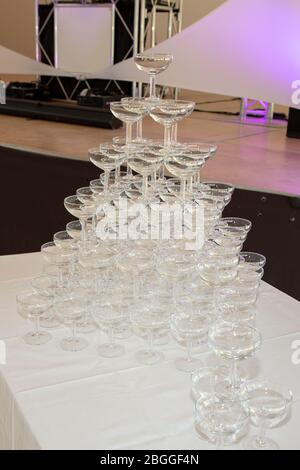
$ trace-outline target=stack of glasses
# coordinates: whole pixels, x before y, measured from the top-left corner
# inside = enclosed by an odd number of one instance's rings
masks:
[[[175,360],[176,369],[192,374],[192,395],[195,400],[195,426],[200,435],[221,447],[236,442],[247,433],[249,422],[261,428],[260,435],[246,442],[246,447],[260,449],[277,448],[277,444],[265,437],[265,429],[281,423],[287,417],[292,399],[292,393],[263,380],[248,381],[239,367],[239,361],[253,356],[261,345],[261,336],[255,327],[256,305],[266,260],[263,255],[241,251],[251,227],[251,221],[239,218],[222,218],[222,212],[231,199],[234,189],[231,185],[217,182],[201,182],[200,170],[216,153],[216,145],[205,143],[178,143],[177,138],[177,124],[192,113],[195,103],[177,100],[162,100],[155,95],[155,76],[167,68],[173,59],[169,54],[139,55],[135,58],[136,66],[150,75],[150,98],[124,98],[121,102],[111,103],[111,112],[126,124],[126,139],[120,137],[89,151],[90,161],[101,170],[100,177],[64,200],[65,209],[76,218],[40,249],[45,263],[44,273],[31,281],[31,288],[17,296],[19,312],[23,317],[35,320],[35,329],[24,337],[26,344],[41,345],[52,339],[49,331],[62,325],[70,327],[71,334],[60,342],[62,350],[76,352],[88,347],[87,335],[99,329],[108,339],[98,345],[98,353],[105,358],[114,358],[126,353],[122,342],[133,334],[143,339],[147,345],[136,353],[136,360],[145,365],[155,364],[164,359],[162,348],[171,338],[186,349],[186,355]],[[149,140],[142,136],[142,119],[148,115],[165,127],[164,141]],[[207,366],[202,361],[211,350],[219,360],[217,365]],[[137,136],[133,138],[133,124],[137,124]],[[165,169],[173,176],[165,178]]]

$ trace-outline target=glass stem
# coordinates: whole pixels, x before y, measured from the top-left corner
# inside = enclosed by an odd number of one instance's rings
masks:
[[[178,137],[178,123],[174,123],[176,124],[173,124],[172,129],[172,142],[177,143]]]
[[[212,300],[213,306],[213,310],[217,318],[218,318],[218,302],[217,287],[215,286],[213,286],[213,296]]]
[[[139,120],[137,123],[137,139],[138,141],[142,141],[143,139],[143,127],[142,120]]]
[[[174,306],[176,303],[176,281],[173,281],[172,288],[172,299]]]
[[[180,191],[182,200],[185,201],[186,195],[186,181],[187,180],[183,179],[181,181]]]
[[[38,335],[39,335],[40,329],[40,318],[37,314],[35,317],[35,334]]]
[[[135,299],[137,300],[139,297],[140,288],[139,279],[136,277],[135,276],[133,284],[134,298]]]
[[[126,123],[126,146],[132,143],[132,123],[128,123],[130,122]]]
[[[112,346],[114,342],[113,328],[111,326],[109,329],[109,345]]]
[[[87,223],[86,219],[80,219],[81,229],[81,239],[83,243],[85,243],[87,239]]]
[[[149,331],[148,334],[148,352],[151,353],[152,353],[153,347],[153,336],[151,331]]]
[[[96,233],[97,219],[97,214],[94,214],[92,218],[92,229],[94,234]]]
[[[155,80],[155,76],[154,74],[150,74],[150,97],[152,100],[156,100],[156,93]]]
[[[72,324],[72,342],[75,342],[76,338],[76,321],[73,321]]]
[[[59,265],[58,272],[58,285],[60,288],[63,287],[64,281],[63,268],[60,266]]]
[[[192,341],[189,340],[187,343],[187,361],[190,363],[192,360],[192,349],[193,345]]]
[[[116,185],[119,181],[120,175],[120,166],[118,165],[116,165],[115,170],[115,183]]]
[[[164,179],[164,165],[163,162],[159,170],[159,178],[162,182]]]
[[[265,420],[261,420],[260,428],[259,430],[258,443],[259,447],[265,447],[266,439],[266,431]]]
[[[147,175],[143,175],[143,180],[142,193],[144,197],[146,197],[148,192],[148,177]]]
[[[237,360],[235,359],[232,360],[231,369],[231,378],[232,388],[235,390],[237,387],[239,383],[238,373]]]
[[[109,179],[110,174],[110,170],[105,170],[104,175],[104,194],[107,194],[108,193]]]
[[[171,145],[171,126],[169,125],[165,125],[164,130],[164,146],[165,148],[169,148]]]
[[[224,445],[224,442],[223,435],[221,435],[219,434],[216,439],[216,450],[222,450]]]

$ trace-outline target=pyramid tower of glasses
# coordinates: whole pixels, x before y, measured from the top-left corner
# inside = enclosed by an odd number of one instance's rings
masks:
[[[126,341],[137,345],[134,360],[145,365],[154,365],[168,357],[174,357],[175,368],[192,374],[192,394],[196,402],[195,425],[200,434],[219,446],[237,441],[245,434],[249,420],[261,425],[263,435],[246,442],[249,448],[271,448],[277,445],[266,438],[264,429],[286,418],[291,401],[291,394],[268,384],[265,380],[247,381],[239,366],[240,360],[253,356],[261,344],[261,335],[255,327],[256,305],[266,260],[263,255],[241,251],[252,225],[248,220],[234,217],[222,218],[222,212],[231,199],[234,189],[231,185],[218,182],[202,182],[200,173],[207,160],[216,156],[217,145],[205,143],[180,143],[177,139],[177,125],[192,113],[195,103],[181,100],[163,100],[155,95],[155,76],[166,69],[173,60],[169,54],[142,54],[135,57],[136,66],[150,76],[150,94],[148,98],[125,98],[121,101],[111,103],[111,112],[126,125],[126,134],[89,151],[90,160],[101,172],[99,177],[64,200],[65,209],[77,219],[68,223],[65,230],[56,233],[52,241],[44,244],[40,249],[45,262],[44,273],[31,280],[31,287],[17,296],[19,312],[23,317],[33,319],[36,327],[23,338],[27,344],[36,346],[46,343],[64,331],[60,325],[69,326],[71,333],[59,341],[63,351],[78,352],[89,346],[89,335],[102,334],[96,353],[110,361],[126,353]],[[144,116],[149,116],[164,127],[164,140],[151,140],[143,136],[142,123]],[[207,366],[212,355],[219,360],[216,366]],[[185,348],[187,354],[177,357],[178,348]],[[278,400],[278,416],[274,410]],[[140,341],[145,342],[145,348],[140,347]],[[265,401],[262,411],[260,398]]]

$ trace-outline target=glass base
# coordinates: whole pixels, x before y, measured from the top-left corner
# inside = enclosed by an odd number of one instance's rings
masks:
[[[61,341],[61,348],[66,351],[70,351],[75,352],[80,351],[84,349],[88,346],[88,342],[85,339],[77,337],[74,338],[72,337],[68,338],[66,338]]]
[[[90,319],[85,319],[87,320],[82,320],[76,324],[76,330],[80,333],[84,334],[88,334],[93,332],[97,330],[98,327],[94,321]]]
[[[169,342],[169,338],[168,334],[164,334],[166,335],[160,335],[154,336],[153,340],[153,344],[157,346],[164,346],[168,344]]]
[[[40,327],[48,329],[60,327],[61,323],[59,319],[59,318],[54,315],[51,315],[47,316],[41,316],[40,319]]]
[[[215,387],[215,392],[217,396],[223,399],[232,400],[232,399],[239,398],[244,391],[245,391],[245,387],[243,383],[241,381],[234,385],[231,381],[226,379],[226,380],[218,382]]]
[[[157,351],[143,350],[136,352],[135,356],[138,362],[145,365],[153,365],[160,362],[164,359],[164,355],[161,353]]]
[[[107,358],[113,358],[118,357],[124,354],[126,349],[122,346],[117,344],[112,343],[114,344],[106,343],[108,344],[103,344],[99,346],[98,346],[97,350],[100,355]]]
[[[132,140],[133,144],[134,143],[140,144],[151,145],[152,141],[152,140],[147,138],[141,137],[137,137]]]
[[[245,450],[278,450],[280,449],[278,444],[274,441],[272,439],[266,438],[263,440],[260,439],[259,436],[254,436],[246,440],[243,446]]]
[[[177,359],[176,359],[174,364],[175,364],[176,369],[181,371],[184,372],[190,373],[204,366],[203,362],[199,359],[195,359],[193,358],[189,360],[186,358],[179,358]]]
[[[27,344],[32,345],[40,345],[44,344],[48,342],[52,339],[52,337],[49,333],[41,331],[39,332],[31,332],[27,333],[24,337],[24,340]]]
[[[126,328],[115,329],[114,334],[115,338],[121,340],[126,340],[132,337],[132,333],[131,329],[127,328]]]

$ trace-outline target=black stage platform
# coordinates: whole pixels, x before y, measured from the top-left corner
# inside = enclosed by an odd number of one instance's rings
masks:
[[[104,109],[95,107],[83,106],[78,106],[75,102],[59,101],[39,101],[24,99],[7,97],[6,104],[0,106],[0,113],[5,114],[43,120],[63,122],[74,124],[79,124],[83,125],[109,129],[119,129],[123,124],[111,114],[110,109]]]
[[[2,206],[0,240],[0,255],[39,251],[42,244],[52,239],[54,233],[65,228],[66,223],[73,219],[64,208],[63,201],[64,197],[73,194],[77,188],[88,185],[90,180],[100,177],[97,169],[88,162],[48,156],[9,148],[0,147],[1,170],[2,182],[0,191]],[[224,216],[234,216],[246,218],[252,221],[253,225],[243,250],[263,253],[267,258],[264,280],[290,295],[300,300],[300,251],[299,247],[300,235],[300,213],[299,200],[282,195],[237,189],[230,204],[224,212]]]

